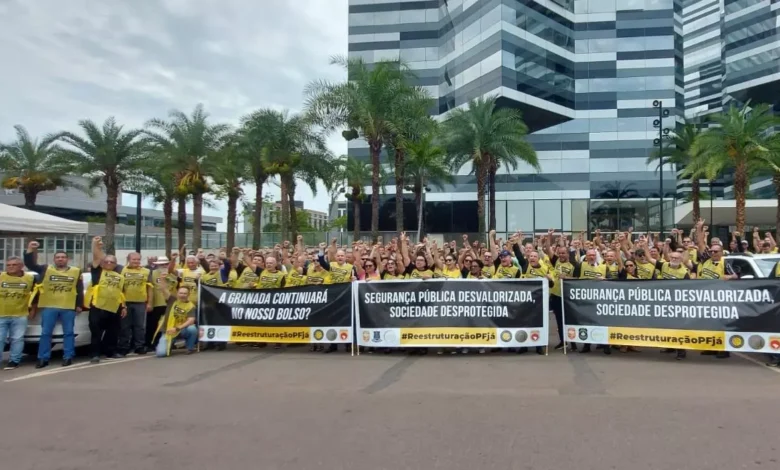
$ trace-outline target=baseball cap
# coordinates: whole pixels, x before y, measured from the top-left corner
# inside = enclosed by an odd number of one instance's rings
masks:
[[[499,257],[511,256],[512,254],[507,250],[503,250],[499,253]]]

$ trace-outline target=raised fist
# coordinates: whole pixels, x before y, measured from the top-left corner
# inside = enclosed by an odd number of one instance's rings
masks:
[[[322,250],[324,250],[326,246],[326,243],[323,242],[319,244],[319,248]]]
[[[37,250],[40,246],[40,244],[36,241],[32,241],[28,243],[28,248],[30,251],[34,251]]]
[[[303,239],[303,235],[298,234],[300,235],[297,236],[297,240],[300,241],[304,240]]]

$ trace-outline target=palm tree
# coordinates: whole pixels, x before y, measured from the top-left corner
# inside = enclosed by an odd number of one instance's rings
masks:
[[[74,187],[74,184],[66,180],[64,176],[69,170],[67,165],[62,161],[59,147],[56,143],[56,136],[49,135],[39,140],[32,138],[23,126],[18,125],[14,127],[17,137],[15,142],[4,144],[0,143],[0,169],[3,173],[2,187],[8,189],[16,189],[24,195],[25,207],[34,211],[38,194],[44,191],[52,191],[58,188]]]
[[[174,174],[167,170],[166,166],[157,163],[168,157],[158,148],[151,151],[151,157],[142,170],[143,178],[132,186],[130,189],[141,192],[144,196],[152,199],[155,204],[163,204],[165,252],[168,257],[173,250],[173,242],[172,238],[173,226],[173,204],[177,197],[177,192],[174,178]],[[183,242],[184,238],[180,238],[179,247]]]
[[[490,218],[489,225],[491,229],[495,229],[495,177],[500,166],[504,165],[514,170],[521,160],[538,170],[539,165],[535,151],[526,139],[528,130],[519,111],[511,108],[496,108],[496,96],[471,100],[466,109],[460,108],[453,110],[444,124],[445,147],[451,158],[452,167],[457,170],[467,163],[471,163],[472,169],[476,176],[478,196],[477,203],[480,234],[485,232],[484,211],[485,188],[490,190]]]
[[[267,110],[271,123],[268,140],[262,150],[262,160],[268,174],[279,176],[282,200],[281,215],[281,230],[283,238],[288,239],[289,229],[292,228],[292,239],[296,238],[298,221],[295,210],[295,200],[296,178],[301,179],[309,185],[316,196],[316,181],[325,177],[331,159],[323,136],[313,130],[312,123],[301,115],[290,115],[286,112]]]
[[[247,179],[247,171],[249,158],[245,147],[236,135],[229,135],[223,142],[219,150],[211,154],[206,163],[206,167],[214,182],[217,187],[215,191],[218,197],[227,197],[227,251],[230,252],[235,245],[235,234],[237,219],[237,210],[238,204],[243,195],[243,185]]]
[[[690,199],[693,204],[693,221],[700,220],[700,201],[701,197],[700,180],[705,177],[700,167],[694,163],[698,158],[693,153],[695,141],[701,133],[700,127],[691,123],[685,123],[678,131],[672,134],[671,139],[661,150],[656,150],[647,158],[647,164],[658,162],[658,169],[663,165],[671,164],[678,168],[683,168],[682,176],[690,181],[691,185]]]
[[[360,203],[364,200],[365,196],[364,189],[372,178],[373,169],[371,164],[352,157],[348,157],[339,162],[339,172],[345,184],[351,191],[344,196],[353,203],[353,241],[359,240],[360,236]]]
[[[419,228],[421,236],[424,232],[422,199],[423,193],[429,184],[442,189],[445,183],[452,183],[454,179],[451,168],[447,163],[446,153],[442,147],[435,144],[433,134],[429,134],[418,140],[407,144],[406,151],[406,179],[407,189],[411,190],[414,195],[416,207],[418,211],[420,224]]]
[[[766,151],[761,153],[760,156],[764,163],[761,173],[767,173],[771,174],[773,186],[775,190],[777,199],[776,218],[776,233],[780,233],[780,134],[773,134],[769,140]]]
[[[745,222],[745,202],[750,176],[758,170],[766,168],[766,155],[773,144],[771,133],[774,127],[780,125],[780,118],[773,116],[770,105],[762,104],[751,107],[749,102],[741,107],[732,106],[725,112],[712,115],[711,118],[716,127],[712,127],[701,133],[691,150],[697,157],[695,164],[712,181],[725,170],[734,170],[734,192],[736,203],[736,231],[744,234]]]
[[[344,67],[348,74],[348,81],[336,83],[321,81],[311,82],[306,88],[306,110],[315,123],[330,131],[345,126],[347,130],[341,134],[348,140],[361,137],[368,143],[372,167],[372,207],[371,228],[374,241],[378,238],[380,178],[381,170],[380,155],[388,135],[394,134],[397,130],[393,121],[395,103],[414,89],[405,83],[410,71],[398,61],[379,61],[369,66],[359,59],[347,59],[343,57],[333,57],[331,63]]]
[[[119,192],[124,185],[135,185],[147,160],[146,144],[142,138],[143,131],[139,129],[124,130],[123,126],[117,124],[114,118],[110,117],[104,123],[102,128],[90,120],[78,121],[85,137],[69,132],[61,132],[55,137],[72,147],[61,150],[63,158],[72,165],[74,173],[86,175],[89,179],[89,188],[95,188],[102,184],[106,190],[106,218],[104,242],[106,253],[114,254],[114,236],[117,219],[117,208]]]
[[[274,111],[267,109],[261,109],[243,117],[237,134],[240,144],[244,147],[248,160],[248,171],[255,188],[255,202],[253,208],[252,224],[253,236],[253,248],[257,249],[261,246],[263,198],[263,186],[267,183],[270,176],[263,158],[264,149],[271,140],[271,132],[276,122]]]
[[[147,134],[151,140],[164,147],[172,158],[169,163],[175,171],[178,189],[180,193],[178,198],[179,210],[179,232],[182,236],[182,225],[186,223],[186,214],[184,212],[185,220],[181,220],[186,195],[191,195],[193,200],[193,248],[200,248],[202,243],[202,220],[203,196],[210,190],[208,176],[204,170],[205,161],[210,153],[218,149],[222,137],[231,129],[225,124],[209,124],[208,115],[202,105],[198,103],[190,117],[178,110],[169,111],[169,121],[154,119],[147,122]]]
[[[400,98],[393,102],[392,115],[393,128],[387,137],[388,147],[392,152],[395,178],[396,231],[400,233],[404,230],[403,195],[405,183],[405,155],[409,144],[420,138],[437,130],[436,121],[430,118],[428,111],[434,103],[425,89],[421,87],[408,87]]]

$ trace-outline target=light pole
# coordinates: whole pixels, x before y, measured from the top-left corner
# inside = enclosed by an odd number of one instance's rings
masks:
[[[664,117],[668,117],[671,111],[663,108],[663,102],[660,100],[653,100],[653,107],[659,110],[658,118],[653,121],[653,126],[659,129],[659,133],[658,138],[654,139],[654,144],[658,145],[659,157],[659,199],[660,235],[663,240],[664,232],[664,211],[663,202],[664,198],[663,181],[663,166],[664,162],[663,149],[663,140],[668,139],[670,130],[663,127],[663,121]]]
[[[136,195],[136,216],[135,239],[135,251],[141,254],[141,236],[142,214],[142,193],[138,191],[123,190],[123,193]]]

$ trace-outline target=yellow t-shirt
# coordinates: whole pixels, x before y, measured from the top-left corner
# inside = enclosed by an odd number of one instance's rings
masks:
[[[177,284],[177,277],[174,275],[162,270],[155,270],[152,274],[152,281],[155,286],[153,294],[153,307],[162,307],[167,306],[167,300],[159,290],[157,287],[160,283],[161,278],[165,278],[168,284],[168,288],[172,296],[176,296]]]
[[[258,289],[282,288],[282,283],[285,277],[284,273],[280,271],[271,272],[264,269],[261,273],[258,280],[257,285]]]
[[[114,271],[101,270],[100,278],[97,284],[92,287],[92,303],[96,308],[110,312],[118,313],[119,309],[125,302],[125,297],[123,293],[124,288],[125,278],[122,274]]]
[[[125,266],[122,270],[122,275],[124,278],[124,284],[123,291],[127,302],[147,302],[148,298],[148,286],[150,271],[146,268],[132,268]]]
[[[594,266],[586,262],[580,265],[580,279],[606,279],[606,266],[603,264],[598,264]]]
[[[332,278],[332,283],[340,283],[351,282],[352,279],[353,265],[348,263],[345,263],[341,265],[335,262],[330,262],[330,270]]]
[[[52,265],[48,265],[46,270],[43,276],[38,303],[39,308],[55,308],[67,310],[71,310],[76,307],[77,291],[77,285],[81,275],[80,269],[73,267],[69,267],[62,271],[55,269]]]
[[[20,317],[27,316],[30,302],[35,282],[33,275],[26,272],[20,276],[13,276],[3,271],[0,275],[0,317]]]
[[[512,266],[506,267],[501,265],[497,268],[496,268],[494,273],[493,278],[500,279],[507,279],[516,278],[517,274],[520,270],[517,266]],[[484,270],[483,273],[484,276]]]
[[[318,271],[313,269],[308,272],[307,277],[307,285],[329,285],[333,283],[331,273],[323,269]]]

